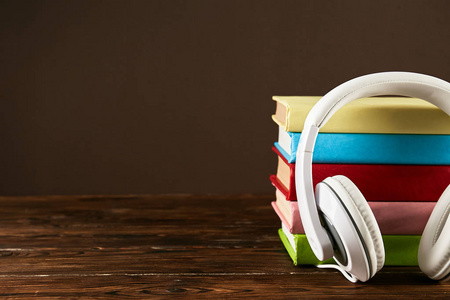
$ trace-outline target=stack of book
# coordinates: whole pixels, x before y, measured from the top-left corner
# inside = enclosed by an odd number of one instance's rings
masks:
[[[330,176],[339,175],[346,176],[355,183],[365,197],[375,216],[381,231],[386,252],[385,265],[418,266],[417,253],[422,232],[436,203],[450,181],[450,121],[448,116],[438,108],[422,100],[402,97],[375,97],[360,99],[349,103],[338,111],[319,132],[313,153],[313,186]],[[272,149],[278,158],[278,165],[276,174],[270,176],[270,180],[276,188],[276,201],[272,202],[273,208],[281,220],[282,226],[278,233],[283,243],[295,265],[314,265],[333,262],[330,260],[322,262],[317,260],[309,246],[303,229],[298,209],[295,186],[295,171],[296,151],[305,119],[311,109],[320,97],[295,97],[275,96],[276,110],[272,118],[279,127],[279,136]]]

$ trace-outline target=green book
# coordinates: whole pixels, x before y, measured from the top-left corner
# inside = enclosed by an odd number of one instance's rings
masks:
[[[421,235],[382,235],[385,251],[385,266],[418,266],[417,256]],[[285,233],[283,229],[279,229],[278,233],[295,266],[296,265],[313,265],[335,263],[333,259],[331,259],[321,262],[315,256],[310,247],[305,234],[295,234]]]

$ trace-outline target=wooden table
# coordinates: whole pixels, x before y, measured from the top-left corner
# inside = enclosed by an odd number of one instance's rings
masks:
[[[362,299],[407,298],[411,299],[435,297],[442,298],[450,297],[450,282],[435,282],[426,278],[418,268],[386,267],[368,283],[351,284],[337,271],[293,266],[276,233],[281,224],[269,204],[275,196],[212,196],[165,195],[161,196],[67,196],[37,197],[0,197],[0,226],[1,230],[0,247],[0,298],[21,299],[34,297],[57,298],[124,298],[128,297],[147,298],[258,298],[344,298],[356,297]]]

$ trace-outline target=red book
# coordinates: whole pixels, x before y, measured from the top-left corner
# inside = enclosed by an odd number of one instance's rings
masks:
[[[336,175],[344,175],[354,182],[368,201],[431,201],[436,202],[447,186],[450,181],[450,166],[444,165],[440,166],[434,165],[390,165],[368,164],[313,164],[313,182],[314,186],[328,177]],[[295,164],[290,164],[276,148],[272,147],[273,151],[277,153],[278,157],[278,167],[276,176],[271,174],[270,179],[273,185],[283,193],[287,200],[297,200],[295,186]]]

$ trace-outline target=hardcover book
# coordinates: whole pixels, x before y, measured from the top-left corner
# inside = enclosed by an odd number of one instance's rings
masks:
[[[360,190],[367,200],[374,201],[437,201],[447,186],[450,181],[450,165],[444,165],[439,166],[433,165],[390,165],[368,164],[327,164],[313,163],[312,169],[314,186],[328,177],[336,175],[343,175],[351,179]],[[276,147],[271,147],[278,157],[278,165],[276,175],[270,175],[271,183],[284,194],[288,200],[296,200],[295,177],[295,163],[288,163],[288,161]]]
[[[400,234],[417,235],[421,235],[432,212],[435,206],[436,202],[395,202],[367,201],[376,219],[382,234],[391,234],[395,235]],[[303,234],[304,232],[298,207],[297,201],[287,201],[281,192],[276,190],[276,201],[272,201],[272,207],[282,222],[291,234]]]
[[[418,266],[417,256],[421,235],[382,235],[385,251],[385,266]],[[317,259],[311,249],[307,240],[306,235],[302,234],[290,234],[287,230],[282,227],[278,232],[281,240],[295,266],[304,265],[316,265],[328,263],[334,263],[333,258],[322,262]]]
[[[321,132],[348,133],[427,134],[450,134],[450,117],[444,112],[435,106],[425,101],[419,99],[403,97],[370,97],[356,100],[344,106],[321,128]],[[307,115],[311,109],[321,97],[319,96],[274,96],[273,99],[277,103],[275,113],[272,117],[274,121],[286,131],[291,132],[301,132]]]
[[[384,164],[437,165],[450,165],[450,135],[397,134],[375,134],[353,133],[324,133],[320,132],[317,137],[314,149],[313,162],[318,163],[340,163],[363,164]],[[286,132],[279,126],[278,142],[274,145],[290,163],[294,163],[296,158],[296,153],[301,134],[298,132]]]

